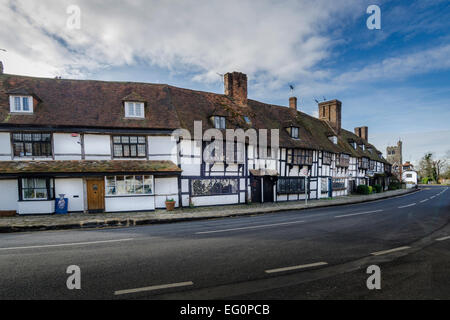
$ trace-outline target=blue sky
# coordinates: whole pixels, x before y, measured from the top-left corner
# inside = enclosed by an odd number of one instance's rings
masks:
[[[0,59],[5,63],[5,72],[38,76],[110,80],[138,81],[169,84],[188,88],[223,93],[223,86],[219,75],[231,71],[241,71],[249,74],[249,98],[286,106],[290,95],[289,84],[295,84],[302,111],[316,116],[317,106],[314,99],[340,99],[343,103],[343,126],[348,129],[364,125],[369,126],[369,140],[384,152],[387,145],[393,145],[400,137],[404,142],[404,159],[416,162],[428,151],[442,158],[450,148],[450,2],[434,0],[398,1],[367,1],[353,0],[331,1],[296,1],[292,0],[230,1],[154,0],[102,1],[72,0],[14,1],[0,0],[0,48],[8,49],[8,53],[0,52]],[[381,9],[381,30],[368,30],[366,7],[376,3]],[[80,29],[67,29],[67,6],[76,4],[80,10]]]

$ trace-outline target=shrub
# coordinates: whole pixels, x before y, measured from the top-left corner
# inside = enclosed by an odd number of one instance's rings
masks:
[[[382,189],[382,185],[378,184],[377,184],[374,186],[376,193],[381,193],[383,188]]]
[[[388,189],[391,190],[397,190],[401,188],[401,184],[397,182],[391,182],[389,185]]]
[[[369,192],[369,187],[366,185],[358,185],[357,189],[357,193],[360,194],[367,195],[371,192]]]
[[[373,192],[373,187],[371,186],[368,187],[369,190],[369,194],[372,194]]]

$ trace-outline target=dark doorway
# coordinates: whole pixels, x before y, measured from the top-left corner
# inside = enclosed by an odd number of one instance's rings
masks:
[[[267,177],[256,177],[251,175],[250,179],[251,189],[252,203],[259,203],[274,202],[274,194],[273,189],[275,182],[275,178],[266,176]],[[263,184],[263,189],[262,187]]]

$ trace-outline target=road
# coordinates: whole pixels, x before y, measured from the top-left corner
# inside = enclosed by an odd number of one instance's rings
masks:
[[[415,193],[395,198],[361,204],[233,218],[139,227],[80,231],[59,231],[0,235],[0,299],[320,299],[450,299],[450,278],[448,272],[450,265],[450,190],[446,187],[429,187]],[[382,290],[369,291],[366,286],[367,267],[374,264],[380,266],[382,274]],[[79,266],[81,271],[81,290],[69,290],[65,284],[69,275],[65,272],[69,265]]]

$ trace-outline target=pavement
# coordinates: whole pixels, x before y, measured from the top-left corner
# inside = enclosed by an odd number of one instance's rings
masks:
[[[307,205],[304,201],[259,204],[220,206],[196,208],[188,208],[178,209],[171,213],[164,210],[157,210],[153,212],[130,212],[120,213],[86,214],[78,213],[63,215],[41,215],[6,217],[0,217],[0,233],[23,232],[53,230],[84,229],[100,228],[123,227],[130,227],[143,225],[167,223],[225,218],[240,216],[281,212],[288,210],[303,210],[307,209],[361,203],[399,196],[416,191],[412,189],[407,190],[398,190],[368,195],[354,195],[332,199],[310,200]]]
[[[230,299],[248,300],[261,299],[450,299],[450,286],[448,272],[450,265],[450,191],[448,187],[427,187],[417,192],[378,201],[288,211],[230,218],[119,228],[33,232],[0,234],[0,299],[182,299],[195,300]],[[370,290],[366,287],[367,267],[375,264],[381,268],[381,290]],[[78,266],[81,271],[79,290],[68,290],[68,266]]]

